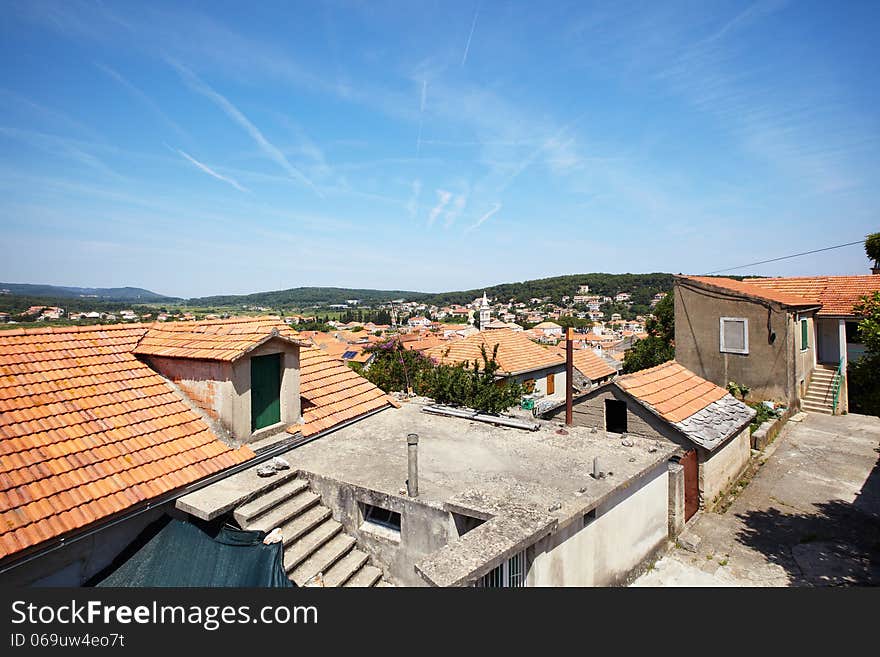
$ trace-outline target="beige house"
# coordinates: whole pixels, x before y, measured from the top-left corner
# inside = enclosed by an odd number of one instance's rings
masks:
[[[880,275],[867,276],[831,276],[734,280],[725,278],[682,276],[675,279],[675,338],[676,360],[701,376],[721,386],[731,381],[749,386],[751,399],[782,401],[789,406],[817,412],[840,413],[848,410],[847,361],[862,355],[862,347],[857,342],[857,317],[853,309],[862,296],[880,290]]]

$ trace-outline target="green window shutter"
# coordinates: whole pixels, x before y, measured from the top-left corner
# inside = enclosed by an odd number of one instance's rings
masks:
[[[809,347],[808,338],[808,321],[805,319],[801,319],[801,349],[804,350]]]
[[[251,430],[254,431],[280,422],[281,354],[271,354],[251,358]]]

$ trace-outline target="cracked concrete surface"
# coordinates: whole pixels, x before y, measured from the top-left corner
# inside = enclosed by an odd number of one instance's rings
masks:
[[[809,413],[801,423],[789,423],[765,454],[766,462],[725,513],[701,513],[687,529],[701,538],[695,553],[677,547],[670,550],[651,570],[637,580],[633,586],[835,586],[880,585],[880,418],[856,415],[830,416]]]

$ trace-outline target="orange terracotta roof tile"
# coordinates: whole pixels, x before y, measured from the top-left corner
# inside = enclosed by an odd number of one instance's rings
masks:
[[[744,279],[745,283],[767,290],[773,290],[789,294],[818,299],[822,306],[817,314],[821,316],[854,316],[853,308],[862,297],[880,291],[880,275],[861,275],[859,276],[828,276]]]
[[[510,375],[541,369],[565,363],[564,358],[557,350],[543,347],[533,342],[521,332],[516,332],[510,329],[494,329],[481,332],[462,339],[428,349],[424,354],[442,363],[453,364],[465,362],[481,361],[481,347],[485,346],[487,354],[491,358],[494,347],[499,345],[496,359],[503,373]]]
[[[619,377],[614,383],[648,409],[670,423],[692,441],[711,451],[745,428],[755,415],[755,411],[720,387],[699,377],[673,360],[658,366]]]
[[[790,307],[811,307],[821,305],[818,296],[797,294],[787,291],[753,285],[752,281],[741,281],[720,277],[684,276],[680,280],[695,282],[703,286],[707,286],[740,294],[772,301]]]
[[[395,404],[383,391],[339,360],[315,347],[300,349],[300,394],[304,401],[302,413],[304,424],[290,426],[288,431],[292,433],[299,431],[305,436],[312,436],[372,411],[378,410]]]
[[[609,364],[602,358],[589,349],[581,349],[575,348],[573,351],[573,363],[574,367],[590,380],[594,381],[608,377],[619,372]],[[565,342],[563,340],[557,347],[564,360],[566,352]]]
[[[167,382],[131,353],[151,327],[132,324],[112,326],[58,327],[0,332],[0,539],[0,559],[128,508],[129,506],[254,457],[250,448],[232,449],[221,443]]]
[[[278,318],[268,317],[258,317],[192,322],[153,323],[134,349],[134,354],[167,357],[211,360],[234,361],[269,339],[277,337],[295,344],[305,344],[290,327]]]
[[[620,376],[616,381],[618,386],[643,403],[651,407],[663,418],[673,423],[682,421],[707,407],[712,403],[729,394],[727,391],[698,376],[674,361],[669,361],[658,366],[630,374]]]

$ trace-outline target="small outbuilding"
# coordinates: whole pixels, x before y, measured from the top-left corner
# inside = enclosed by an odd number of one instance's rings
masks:
[[[655,367],[625,375],[575,398],[573,405],[573,422],[575,426],[595,427],[612,434],[660,438],[680,445],[679,459],[685,470],[685,516],[688,520],[701,507],[711,508],[726,489],[737,480],[749,462],[751,451],[749,426],[755,415],[755,411],[720,387],[698,376],[675,361],[670,361]],[[544,413],[545,419],[565,418],[565,405],[559,405]]]

